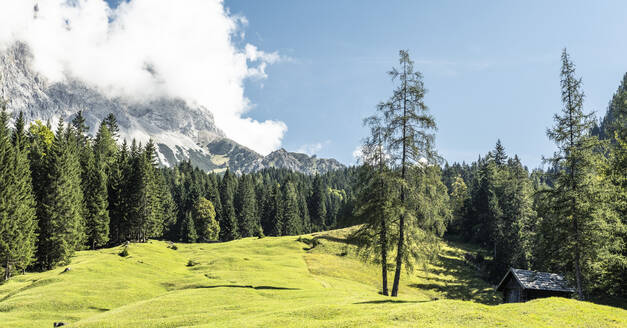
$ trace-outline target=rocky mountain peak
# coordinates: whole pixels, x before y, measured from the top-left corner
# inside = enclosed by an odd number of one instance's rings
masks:
[[[291,153],[281,148],[265,157],[227,138],[224,132],[216,126],[212,113],[206,107],[190,105],[180,98],[162,97],[139,101],[106,95],[96,88],[69,76],[63,82],[51,82],[44,76],[34,71],[32,67],[33,57],[27,45],[23,43],[17,43],[0,54],[0,97],[7,101],[7,108],[9,113],[23,112],[27,121],[41,120],[54,122],[60,119],[70,121],[78,111],[82,110],[92,136],[102,120],[111,112],[117,117],[121,138],[137,140],[144,143],[151,139],[156,143],[160,164],[168,166],[187,160],[203,169],[211,171],[223,171],[228,167],[237,172],[246,173],[269,167],[285,168],[306,173],[324,172],[344,167],[335,160],[323,160],[303,154]]]

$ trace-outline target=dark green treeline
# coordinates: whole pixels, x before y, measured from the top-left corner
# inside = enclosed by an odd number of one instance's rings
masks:
[[[171,169],[158,166],[156,147],[152,140],[143,145],[135,141],[118,140],[118,127],[114,115],[109,115],[99,126],[94,137],[90,136],[82,112],[77,113],[68,125],[61,122],[54,128],[37,120],[27,128],[21,114],[17,117],[13,128],[9,127],[10,116],[3,110],[0,116],[0,261],[5,278],[28,269],[46,270],[68,262],[75,251],[116,245],[128,241],[144,242],[151,237],[183,242],[226,241],[247,237],[292,235],[324,230],[352,224],[352,188],[356,174],[354,168],[312,176],[279,169],[268,169],[253,174],[207,173],[184,161]]]
[[[500,140],[489,154],[472,163],[446,165],[443,170],[443,181],[448,188],[454,219],[448,227],[448,234],[461,236],[464,240],[480,244],[489,251],[491,257],[477,262],[486,269],[488,279],[496,283],[510,267],[564,273],[576,288],[579,299],[602,295],[627,296],[627,160],[627,73],[623,78],[599,124],[595,123],[592,113],[584,111],[582,83],[568,54],[564,51],[562,55],[561,80],[563,107],[554,118],[555,125],[547,130],[548,137],[556,144],[558,151],[546,161],[548,168],[529,171],[516,156],[508,156]]]

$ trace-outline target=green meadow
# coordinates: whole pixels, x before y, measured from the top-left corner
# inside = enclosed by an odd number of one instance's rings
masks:
[[[377,266],[362,263],[356,256],[354,247],[346,243],[341,230],[304,236],[249,238],[224,243],[202,244],[177,244],[174,250],[165,242],[152,240],[142,244],[129,244],[127,257],[120,257],[121,247],[79,252],[73,257],[67,273],[62,266],[46,272],[21,275],[0,286],[0,327],[52,327],[54,322],[62,321],[70,327],[627,327],[627,313],[624,309],[568,299],[552,298],[516,304],[500,304],[500,296],[463,261],[465,253],[478,251],[470,246],[453,242],[443,242],[438,260],[427,267],[420,267],[403,278],[399,298],[379,296],[379,271]]]

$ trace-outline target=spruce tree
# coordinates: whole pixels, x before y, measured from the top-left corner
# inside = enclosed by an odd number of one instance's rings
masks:
[[[207,191],[206,198],[213,204],[216,214],[215,218],[218,223],[222,222],[222,217],[223,211],[222,204],[220,196],[219,183],[217,180],[217,175],[211,175],[209,179],[210,183],[209,187]]]
[[[87,139],[87,134],[89,129],[87,125],[86,126],[86,121],[83,115],[83,111],[81,110],[80,109],[72,120],[71,123],[75,130],[75,131],[80,138],[80,142],[84,144],[86,139]]]
[[[499,166],[505,165],[507,161],[507,155],[506,155],[504,147],[503,147],[500,139],[498,139],[496,144],[495,149],[493,152],[493,155],[495,163]]]
[[[265,199],[262,209],[261,222],[264,235],[277,236],[281,236],[283,229],[283,217],[282,212],[283,208],[282,203],[282,196],[280,188],[275,182],[268,187],[268,195]]]
[[[325,226],[325,220],[327,216],[326,201],[326,192],[325,187],[319,175],[316,175],[313,182],[313,191],[311,199],[311,216],[313,228],[316,231],[324,230]]]
[[[302,233],[303,228],[301,219],[299,213],[299,206],[297,193],[293,182],[288,180],[283,183],[282,188],[282,193],[283,197],[282,202],[282,218],[283,222],[282,231],[282,235],[297,235]]]
[[[310,233],[313,231],[307,203],[305,195],[301,190],[305,190],[304,186],[298,189],[298,190],[302,192],[297,192],[299,207],[299,216],[301,219],[302,233]]]
[[[220,239],[223,241],[238,239],[240,235],[234,205],[234,193],[236,180],[232,173],[227,169],[221,181],[220,188],[220,198],[222,202],[222,210],[223,208],[222,219],[220,222]]]
[[[245,175],[241,177],[236,196],[235,197],[235,203],[238,222],[238,230],[241,237],[249,237],[254,236],[259,229],[259,220],[257,210],[256,197],[252,180],[249,176]]]
[[[23,122],[18,121],[12,144],[10,132],[7,126],[8,116],[3,106],[0,115],[0,266],[4,268],[4,280],[8,280],[14,271],[27,268],[34,259],[36,232],[36,223],[35,202],[33,197],[30,172],[26,154],[24,137],[15,135],[23,133]],[[20,132],[19,124],[22,124]]]
[[[28,147],[28,142],[26,132],[25,124],[26,124],[23,113],[24,112],[20,111],[16,120],[15,124],[15,128],[12,134],[12,142],[14,146],[19,146],[21,151]]]
[[[148,238],[161,236],[163,229],[163,224],[161,206],[159,199],[159,189],[156,169],[155,148],[154,144],[151,139],[143,149],[140,145],[133,148],[131,152],[131,160],[129,180],[131,184],[129,188],[130,193],[129,200],[129,229],[131,234],[131,238],[141,242],[146,242]]]
[[[38,225],[42,224],[45,213],[43,200],[46,193],[46,188],[48,185],[48,169],[47,160],[50,155],[50,151],[54,137],[54,133],[45,125],[40,121],[36,121],[29,126],[28,139],[29,146],[28,153],[28,158],[30,165],[30,171],[33,189],[33,193],[35,198],[37,218]],[[40,235],[41,239],[41,229],[38,228]]]
[[[86,173],[83,179],[83,185],[85,209],[85,214],[87,241],[87,245],[92,249],[106,245],[109,239],[109,226],[110,222],[108,206],[108,198],[106,176],[102,166],[104,163],[95,160],[93,152],[89,151],[87,157],[84,170]]]
[[[504,231],[504,238],[499,241],[501,253],[499,257],[504,265],[499,273],[500,279],[510,267],[523,268],[529,268],[531,264],[531,252],[533,245],[532,236],[532,232],[534,228],[537,214],[533,208],[533,188],[527,170],[522,165],[518,157],[515,156],[507,162],[506,180],[502,189],[501,206],[503,211]]]
[[[104,118],[103,122],[107,127],[112,137],[116,140],[118,140],[119,136],[119,127],[117,121],[117,119],[113,113],[109,113],[105,119]]]
[[[492,250],[493,258],[496,258],[497,246],[497,240],[502,237],[503,221],[502,223],[503,212],[499,203],[499,188],[501,184],[499,182],[500,171],[493,157],[489,156],[480,169],[478,188],[475,201],[476,213],[475,217],[477,221],[474,228],[476,241],[480,242],[484,246]]]
[[[85,227],[83,213],[83,195],[80,183],[80,167],[76,136],[75,132],[70,128],[64,129],[63,121],[60,120],[49,154],[46,158],[47,185],[45,187],[42,201],[43,213],[39,220],[39,233],[37,257],[41,267],[45,269],[52,269],[57,263],[67,263],[75,250],[79,249],[85,239]]]
[[[93,145],[93,150],[95,154],[95,159],[98,164],[102,167],[108,177],[111,166],[114,164],[116,159],[115,156],[118,150],[116,142],[110,131],[108,126],[104,123],[101,123],[97,132]]]
[[[128,184],[128,179],[130,171],[129,166],[129,158],[126,140],[125,139],[120,149],[115,156],[115,160],[109,169],[109,173],[107,181],[108,206],[110,221],[110,241],[115,244],[120,243],[126,239],[126,235],[129,210],[129,200],[127,193],[130,187]]]
[[[167,183],[164,176],[160,170],[157,175],[157,184],[158,204],[160,205],[159,216],[158,220],[162,222],[163,229],[162,233],[164,237],[171,237],[173,232],[176,227],[177,215],[177,206],[173,199],[171,188]]]
[[[198,237],[195,227],[194,220],[192,216],[192,211],[185,212],[183,223],[182,221],[179,240],[186,243],[193,243],[197,241]]]

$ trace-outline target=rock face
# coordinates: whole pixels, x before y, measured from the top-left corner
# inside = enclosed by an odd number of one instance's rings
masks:
[[[273,152],[264,157],[247,148],[236,143],[228,139],[224,138],[212,142],[207,145],[207,149],[213,154],[212,161],[215,165],[220,165],[223,159],[228,159],[228,167],[236,172],[245,173],[254,172],[266,168],[283,168],[302,173],[309,174],[322,173],[343,168],[344,167],[341,163],[334,159],[318,159],[315,155],[311,157],[305,154],[300,153],[288,152],[284,149],[280,149]],[[226,169],[226,166],[222,166],[221,169]]]
[[[111,112],[116,116],[120,129],[120,137],[130,140],[134,138],[143,143],[152,138],[157,145],[159,161],[162,165],[169,166],[188,159],[195,165],[208,171],[224,171],[227,167],[236,172],[247,173],[269,167],[285,168],[309,174],[325,172],[344,167],[335,160],[318,159],[304,154],[290,153],[282,149],[274,152],[265,157],[227,138],[224,132],[216,126],[211,112],[203,106],[191,106],[181,99],[175,98],[160,98],[141,102],[115,97],[109,97],[91,86],[70,77],[65,82],[51,83],[31,68],[32,56],[27,46],[22,43],[17,43],[0,55],[0,99],[4,99],[9,113],[23,112],[27,121],[38,120],[56,122],[60,119],[70,121],[79,110],[83,110],[87,125],[91,128],[90,134],[94,135],[101,121]]]

